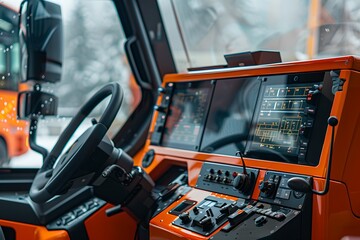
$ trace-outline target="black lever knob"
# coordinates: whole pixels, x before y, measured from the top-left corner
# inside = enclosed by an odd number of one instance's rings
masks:
[[[338,122],[338,121],[337,117],[333,116],[330,116],[328,119],[328,124],[333,127],[337,126]]]
[[[204,231],[207,231],[211,229],[214,225],[213,221],[212,221],[211,217],[205,216],[207,217],[203,218],[200,222],[201,227],[202,226]]]
[[[180,214],[179,217],[179,218],[182,222],[182,223],[186,224],[192,221],[191,220],[191,219],[188,212],[184,212]]]
[[[199,214],[199,210],[198,207],[195,206],[193,209],[193,211],[195,215]]]
[[[220,213],[222,213],[228,215],[229,215],[236,211],[237,209],[236,205],[230,204],[230,203],[224,206],[220,209]]]
[[[121,205],[117,205],[113,207],[106,210],[105,212],[108,217],[110,217],[114,215],[122,212],[123,210],[122,211],[122,207]]]
[[[234,178],[233,183],[234,188],[238,189],[239,191],[246,192],[244,191],[248,188],[249,182],[249,176],[246,174],[240,173]]]
[[[287,183],[288,187],[293,190],[298,192],[307,193],[312,191],[312,188],[309,182],[303,178],[299,177],[293,177],[289,179]]]
[[[270,196],[274,193],[275,187],[274,183],[269,181],[261,181],[259,187],[260,191],[265,194],[265,195],[269,197]]]

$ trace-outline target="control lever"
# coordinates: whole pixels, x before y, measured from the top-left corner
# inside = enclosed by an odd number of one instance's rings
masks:
[[[182,185],[176,182],[172,182],[174,183],[171,183],[164,189],[160,192],[160,197],[161,195],[162,200],[164,200],[164,201],[171,197],[175,192],[175,191]]]
[[[116,214],[123,212],[122,207],[122,205],[120,204],[118,205],[117,205],[111,208],[107,209],[106,209],[105,213],[107,217],[110,217]]]
[[[243,153],[241,151],[237,151],[235,155],[237,156],[241,156],[240,157],[242,161],[243,169],[243,173],[244,175],[248,175],[246,170],[246,166],[243,158]]]
[[[338,123],[338,119],[334,116],[330,116],[328,119],[328,125],[332,127],[332,131],[331,138],[329,153],[328,166],[327,170],[325,186],[323,190],[319,191],[313,190],[309,182],[303,178],[299,177],[294,177],[289,179],[287,183],[289,187],[290,188],[295,191],[307,193],[307,192],[311,192],[318,195],[326,195],[329,189],[330,176],[332,163],[332,158],[334,141],[335,127],[336,127]]]
[[[188,212],[184,212],[180,214],[179,217],[179,218],[182,222],[184,224],[190,223],[192,219],[191,218]]]
[[[259,187],[260,191],[266,195],[266,197],[271,197],[274,193],[276,186],[275,188],[275,183],[272,181],[261,181]]]
[[[166,201],[167,200],[174,195],[177,190],[182,186],[188,183],[188,178],[187,174],[184,173],[180,175],[174,180],[165,187],[159,194],[159,197],[160,195],[162,201]]]
[[[243,154],[241,151],[237,151],[235,156],[239,156],[241,158],[243,167],[243,172],[238,174],[237,175],[234,179],[233,182],[233,186],[236,190],[237,189],[245,194],[246,194],[251,186],[253,180],[253,176],[254,177],[252,172],[251,171],[249,175],[248,172],[247,173],[245,162],[243,158]]]
[[[228,204],[224,206],[220,209],[220,213],[224,214],[229,215],[235,212],[237,209],[236,205],[230,204]]]
[[[243,209],[239,209],[233,213],[229,216],[228,217],[229,224],[225,225],[221,231],[228,232],[230,231],[254,213],[254,209],[252,205],[248,205]]]

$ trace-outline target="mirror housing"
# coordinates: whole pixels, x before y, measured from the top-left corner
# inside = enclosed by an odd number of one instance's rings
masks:
[[[20,19],[19,23],[20,27],[21,70],[21,78],[22,82],[32,81],[57,83],[61,78],[63,56],[63,31],[61,11],[61,7],[54,3],[43,0],[26,0],[21,3],[20,12]]]
[[[30,149],[42,154],[44,160],[48,156],[48,150],[36,144],[36,137],[38,118],[51,115],[57,115],[58,99],[55,95],[41,91],[41,84],[46,83],[54,83],[59,82],[61,78],[63,55],[63,31],[61,11],[61,7],[57,4],[43,0],[24,0],[21,4],[20,8],[19,33],[20,42],[21,62],[20,72],[21,82],[26,83],[27,86],[30,91],[20,92],[18,96],[18,118],[23,119],[30,119],[30,123],[29,140]],[[34,89],[29,88],[32,84]]]
[[[19,93],[18,98],[18,112],[17,114],[19,119],[27,119],[53,115],[57,115],[58,99],[55,95],[39,91],[27,91]]]
[[[59,82],[61,78],[63,55],[63,31],[61,9],[60,5],[44,0],[25,0],[21,3],[20,10],[19,27],[20,31],[21,67],[21,82],[31,82],[28,86],[34,86],[28,91],[20,92],[18,96],[18,119],[36,119],[40,117],[52,115],[57,115],[58,98],[55,95],[41,91],[41,84],[46,83],[54,83]]]

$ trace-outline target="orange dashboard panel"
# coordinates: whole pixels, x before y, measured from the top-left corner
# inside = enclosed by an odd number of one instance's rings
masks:
[[[359,128],[360,76],[360,61],[355,56],[337,58],[246,67],[198,71],[167,75],[161,88],[146,147],[136,157],[136,163],[143,166],[154,180],[160,196],[164,196],[151,220],[150,235],[153,239],[235,239],[257,239],[261,238],[278,239],[339,239],[346,236],[360,236],[360,229],[355,227],[360,225],[360,186],[356,183],[360,167],[358,146],[360,142]]]
[[[136,226],[136,222],[130,217],[124,213],[115,215],[110,217],[106,216],[105,211],[114,206],[107,205],[103,208],[97,212],[86,220],[85,221],[85,225],[87,232],[88,236],[93,240],[112,239],[134,239],[135,235]]]
[[[0,220],[0,225],[3,229],[4,231],[9,232],[8,236],[10,236],[12,240],[13,239],[19,239],[36,240],[40,240],[44,239],[49,240],[70,240],[69,236],[65,230],[49,231],[46,227],[27,224],[8,221],[2,220]]]

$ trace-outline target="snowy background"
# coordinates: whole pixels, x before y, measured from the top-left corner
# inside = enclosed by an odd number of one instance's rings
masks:
[[[134,106],[132,93],[129,88],[130,72],[124,52],[123,48],[124,40],[124,35],[113,2],[109,0],[79,0],[75,1],[71,0],[64,0],[60,1],[52,1],[60,4],[62,8],[64,35],[64,54],[62,79],[59,83],[53,84],[47,84],[43,86],[43,90],[54,94],[59,97],[59,102],[58,117],[46,118],[39,122],[37,140],[38,144],[50,150],[55,143],[59,135],[84,102],[88,99],[105,84],[109,82],[119,82],[125,93],[123,104],[119,113],[110,131],[110,136],[114,134],[122,125]],[[26,154],[13,158],[10,163],[10,167],[40,167],[42,162],[41,155],[30,150]],[[92,112],[91,118],[100,116],[107,103],[104,103]],[[80,128],[76,136],[79,136],[90,124],[90,120],[87,120]],[[13,6],[19,6],[20,1],[9,0],[0,2],[5,3],[9,3]]]

